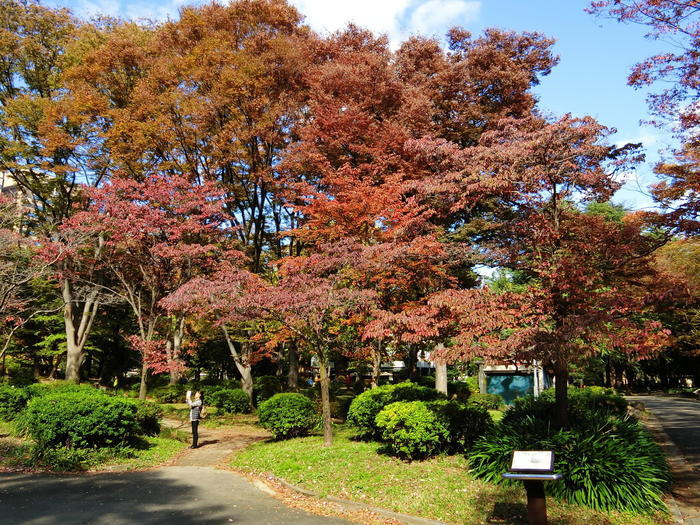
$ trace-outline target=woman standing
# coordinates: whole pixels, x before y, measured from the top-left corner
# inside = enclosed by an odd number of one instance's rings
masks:
[[[188,390],[186,394],[186,401],[190,409],[190,418],[192,430],[192,444],[190,448],[194,449],[198,447],[198,427],[201,416],[201,412],[203,403],[201,397],[201,393],[197,390],[194,395],[194,400],[192,400],[192,392]]]

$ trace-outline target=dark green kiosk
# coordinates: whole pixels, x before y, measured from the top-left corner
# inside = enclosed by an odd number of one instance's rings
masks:
[[[502,474],[502,478],[523,481],[527,496],[527,504],[529,525],[547,525],[546,501],[544,487],[544,481],[555,481],[561,479],[561,474],[553,473],[554,463],[554,455],[552,451],[513,451],[509,471]]]

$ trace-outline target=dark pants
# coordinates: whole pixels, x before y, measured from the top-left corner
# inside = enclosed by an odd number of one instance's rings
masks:
[[[192,441],[193,439],[192,446],[197,448],[198,444],[198,429],[199,421],[191,421],[192,431]]]

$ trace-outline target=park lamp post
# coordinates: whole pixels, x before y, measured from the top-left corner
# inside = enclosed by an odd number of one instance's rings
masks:
[[[561,474],[553,473],[554,459],[553,451],[513,451],[509,471],[502,474],[503,479],[518,480],[523,481],[527,496],[528,519],[530,525],[547,525],[546,501],[544,487],[544,481],[555,481],[561,479]]]

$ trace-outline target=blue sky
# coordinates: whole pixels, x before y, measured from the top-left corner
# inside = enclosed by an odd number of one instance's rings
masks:
[[[568,112],[578,116],[591,115],[605,125],[618,129],[612,140],[617,143],[642,142],[646,149],[648,162],[639,168],[615,199],[631,208],[649,207],[650,201],[637,190],[638,183],[645,188],[654,178],[651,168],[659,159],[658,152],[672,144],[669,133],[638,123],[648,116],[644,93],[627,86],[626,78],[633,64],[645,57],[659,52],[665,44],[644,39],[645,27],[619,24],[612,20],[598,19],[583,12],[589,1],[583,0],[291,0],[307,18],[307,22],[319,32],[331,31],[341,28],[351,21],[380,33],[388,34],[394,46],[407,36],[416,33],[441,37],[450,26],[461,25],[476,35],[488,27],[528,31],[539,31],[557,40],[555,51],[560,57],[560,63],[536,90],[543,110],[557,116]],[[87,17],[99,13],[131,18],[163,19],[176,17],[179,7],[192,2],[180,0],[45,0],[46,5],[70,7],[77,16]]]

